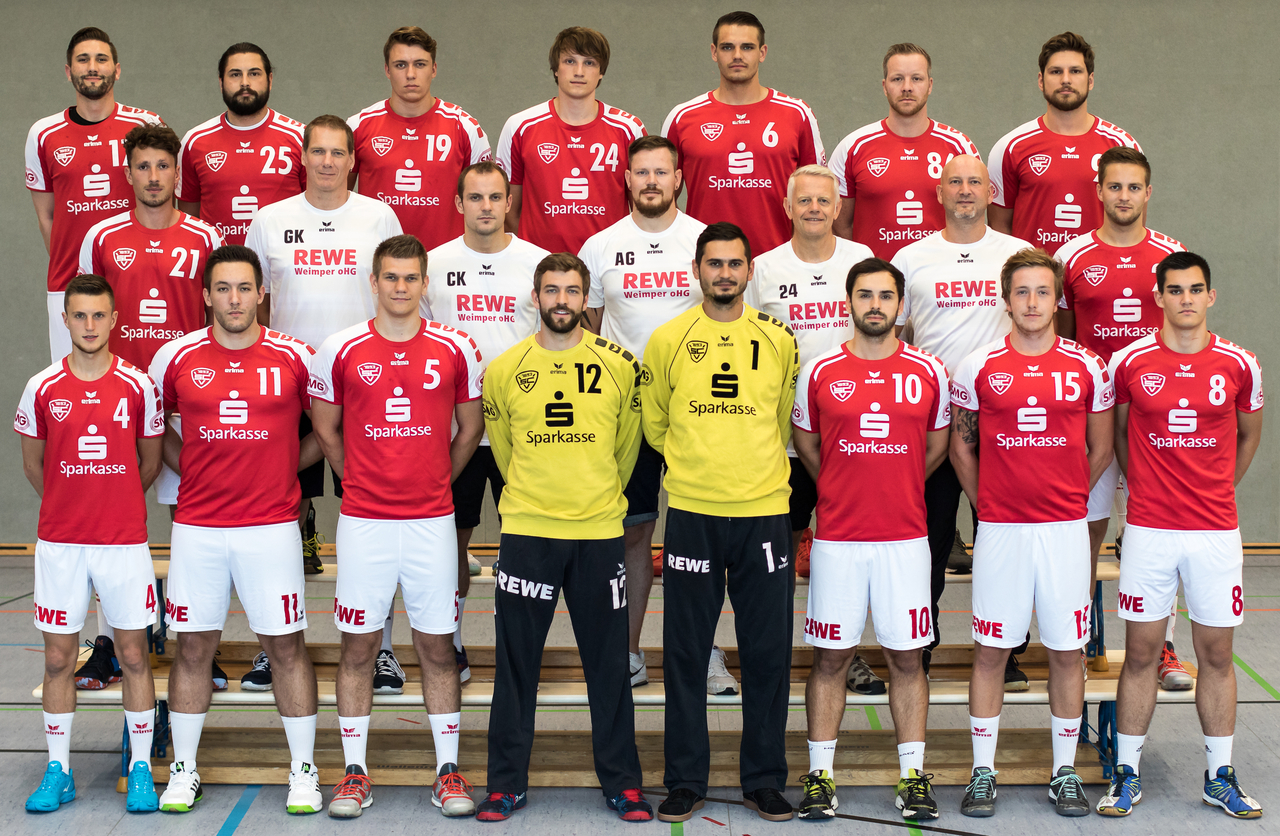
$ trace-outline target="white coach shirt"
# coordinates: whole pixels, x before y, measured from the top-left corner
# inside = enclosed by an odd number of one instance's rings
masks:
[[[332,334],[373,317],[376,311],[369,283],[374,251],[382,241],[403,232],[394,210],[380,201],[351,192],[345,204],[336,210],[318,210],[307,201],[305,192],[261,208],[250,225],[244,244],[258,253],[263,269],[264,288],[271,296],[271,327],[317,348]]]

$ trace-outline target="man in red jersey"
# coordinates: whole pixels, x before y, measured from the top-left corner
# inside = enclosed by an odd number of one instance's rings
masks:
[[[987,211],[991,227],[1025,240],[1052,253],[1082,230],[1096,229],[1102,219],[1102,205],[1094,199],[1097,163],[1102,153],[1114,146],[1140,147],[1133,137],[1115,125],[1089,114],[1086,100],[1094,85],[1094,54],[1091,46],[1079,35],[1068,31],[1046,41],[1040,53],[1038,85],[1047,103],[1045,115],[1012,130],[996,143],[987,159],[996,196]]]
[[[137,125],[162,123],[157,114],[116,103],[113,88],[121,73],[116,48],[105,31],[89,26],[74,33],[66,50],[66,76],[76,93],[76,105],[36,122],[28,133],[25,150],[26,184],[31,194],[41,234],[50,257],[47,278],[50,351],[54,361],[71,351],[71,343],[62,318],[63,306],[62,294],[68,282],[76,275],[79,247],[89,229],[97,222],[130,207],[130,190],[126,175],[125,135]]]
[[[170,812],[188,812],[203,795],[195,758],[211,695],[209,673],[225,621],[233,582],[251,628],[272,660],[275,699],[289,743],[291,762],[287,808],[292,813],[317,813],[323,804],[314,759],[317,695],[315,674],[302,637],[307,622],[300,532],[295,520],[300,496],[297,471],[320,458],[320,449],[312,435],[298,439],[298,422],[310,405],[307,390],[312,349],[300,341],[257,324],[256,314],[264,292],[258,256],[244,246],[228,246],[211,253],[204,271],[205,301],[213,311],[213,325],[163,345],[150,366],[166,411],[183,415],[178,473],[184,476],[173,527],[166,624],[180,635],[169,682],[170,720],[175,760],[159,807]]]
[[[824,820],[835,816],[834,754],[845,703],[846,678],[860,640],[869,604],[891,676],[890,706],[897,736],[900,768],[896,805],[907,819],[937,818],[938,812],[924,768],[924,737],[928,705],[928,684],[921,653],[933,636],[930,600],[930,560],[924,496],[924,481],[948,455],[950,408],[946,368],[936,357],[898,340],[893,331],[905,284],[903,273],[879,258],[867,258],[849,268],[845,285],[854,331],[851,339],[809,360],[799,375],[793,417],[795,450],[817,484],[817,530],[811,554],[811,580],[804,640],[814,646],[814,664],[805,689],[810,771],[800,779],[806,793],[797,813],[801,819]],[[875,490],[848,490],[874,472]]]
[[[1262,376],[1256,356],[1207,330],[1207,312],[1216,300],[1208,263],[1198,254],[1181,252],[1168,255],[1157,267],[1156,301],[1164,313],[1163,327],[1114,354],[1110,367],[1116,384],[1116,453],[1130,490],[1127,530],[1119,584],[1119,615],[1126,621],[1125,658],[1118,689],[1117,768],[1097,811],[1105,815],[1126,816],[1141,798],[1138,764],[1156,700],[1155,684],[1165,629],[1180,580],[1183,585],[1199,671],[1195,696],[1208,763],[1202,800],[1237,818],[1261,817],[1262,807],[1241,790],[1231,761],[1237,698],[1232,645],[1234,629],[1243,622],[1242,548],[1234,493],[1258,449],[1263,426]]]
[[[941,206],[932,199],[944,167],[955,155],[981,156],[966,134],[929,118],[927,108],[933,84],[930,56],[923,48],[911,43],[892,44],[884,56],[882,88],[890,108],[889,116],[848,134],[833,151],[830,166],[839,180],[842,206],[834,228],[837,235],[869,246],[878,258],[891,259],[902,246],[943,228],[946,219]]]
[[[250,224],[259,208],[300,193],[306,185],[306,173],[302,153],[303,124],[268,107],[274,79],[273,67],[263,48],[244,41],[228,47],[219,60],[218,77],[226,112],[193,128],[184,136],[179,161],[180,175],[177,193],[179,208],[212,224],[229,244],[243,244]]]
[[[137,812],[156,811],[158,803],[150,768],[150,751],[155,717],[153,680],[147,653],[147,631],[156,618],[155,580],[148,546],[144,492],[159,471],[164,421],[156,386],[146,374],[110,351],[109,337],[116,320],[112,288],[101,276],[81,275],[67,285],[65,320],[73,345],[70,353],[28,381],[13,423],[21,438],[24,474],[42,499],[35,556],[35,626],[42,631],[44,644],[43,726],[50,759],[41,784],[25,803],[28,810],[47,812],[76,797],[69,757],[76,699],[73,672],[92,584],[115,632],[124,683],[123,699],[131,752],[126,809]],[[86,501],[94,504],[94,513],[85,513]]]
[[[512,206],[506,217],[506,230],[550,252],[578,253],[587,238],[623,218],[629,211],[625,178],[628,145],[646,132],[639,118],[597,100],[596,91],[608,68],[610,53],[608,40],[596,30],[571,26],[558,34],[549,52],[549,65],[558,88],[557,97],[511,116],[500,135],[496,160],[510,177]]]
[[[384,46],[384,71],[391,85],[391,97],[366,108],[347,120],[355,136],[355,165],[351,176],[358,178],[355,191],[386,203],[396,212],[404,231],[417,237],[429,251],[463,233],[462,217],[453,209],[452,199],[458,176],[468,165],[492,159],[489,141],[478,122],[458,106],[436,98],[430,90],[437,71],[437,41],[418,26],[404,26],[391,33]]]
[[[789,175],[803,165],[827,163],[817,122],[807,103],[762,85],[757,74],[767,55],[763,24],[750,12],[733,12],[720,17],[714,27],[710,53],[721,74],[718,88],[673,108],[664,121],[662,134],[676,144],[687,189],[687,214],[704,223],[730,221],[746,231],[753,252],[764,253],[790,240],[792,225],[783,207]]]
[[[457,765],[460,722],[460,681],[451,637],[460,618],[456,540],[450,484],[474,453],[484,428],[480,402],[481,352],[465,333],[422,318],[419,311],[426,282],[427,251],[415,237],[403,234],[383,241],[375,251],[370,282],[378,303],[374,319],[338,332],[325,341],[313,363],[310,386],[316,437],[335,471],[343,475],[344,491],[337,532],[339,569],[333,617],[343,639],[337,678],[338,716],[347,768],[329,806],[330,817],[356,817],[374,800],[366,762],[375,662],[380,646],[383,617],[401,586],[422,673],[423,696],[433,735],[437,775],[431,800],[447,816],[471,816],[476,810]],[[455,417],[459,431],[450,439],[450,426]]]
[[[961,483],[978,516],[973,565],[973,636],[976,648],[968,695],[975,768],[960,809],[965,816],[993,816],[996,796],[994,760],[1004,691],[1004,671],[1010,650],[1024,642],[1034,605],[1041,640],[1048,651],[1053,760],[1049,796],[1060,816],[1087,816],[1089,804],[1073,765],[1081,721],[1084,681],[1080,652],[1089,639],[1091,596],[1086,510],[1089,491],[1112,458],[1112,416],[1115,394],[1104,363],[1092,352],[1055,335],[1053,314],[1062,292],[1062,265],[1040,249],[1025,249],[1008,258],[1001,272],[1001,293],[1014,327],[1009,335],[974,352],[961,362],[950,384],[954,420],[950,455]]]

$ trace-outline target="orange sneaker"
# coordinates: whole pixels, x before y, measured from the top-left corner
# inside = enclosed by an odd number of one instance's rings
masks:
[[[797,574],[802,577],[808,578],[810,575],[810,554],[814,537],[812,528],[806,528],[802,534],[796,557],[796,562]]]
[[[1194,683],[1194,679],[1181,663],[1175,651],[1171,642],[1166,642],[1162,651],[1161,658],[1158,668],[1158,675],[1161,689],[1168,691],[1190,690]]]

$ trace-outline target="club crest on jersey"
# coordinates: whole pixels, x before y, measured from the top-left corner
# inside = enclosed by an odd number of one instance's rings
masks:
[[[1043,175],[1049,169],[1051,162],[1051,157],[1046,154],[1039,154],[1029,158],[1028,162],[1031,169],[1037,175]]]
[[[54,160],[64,167],[71,163],[75,155],[76,151],[75,146],[64,146],[55,150],[53,153]]]
[[[890,165],[890,159],[883,157],[879,157],[867,161],[867,168],[870,173],[876,177],[882,176],[888,169]]]
[[[131,248],[118,248],[113,253],[113,261],[123,270],[128,269],[135,259],[136,251]]]
[[[198,388],[203,389],[212,382],[215,376],[215,370],[203,367],[191,370],[191,378],[193,382]]]
[[[714,141],[723,133],[723,124],[719,123],[704,123],[700,129],[703,136],[709,141]]]
[[[1107,273],[1107,267],[1104,265],[1091,265],[1084,270],[1082,274],[1091,286],[1096,286],[1102,282]]]
[[[206,154],[205,159],[206,163],[212,171],[217,172],[222,167],[226,160],[227,156],[225,151],[214,151]]]
[[[49,408],[52,415],[61,423],[70,413],[72,409],[72,402],[67,399],[57,399],[49,402]]]
[[[991,387],[997,394],[1002,395],[1009,389],[1013,381],[1012,375],[1007,373],[993,373],[988,376],[988,382]]]
[[[374,136],[371,141],[371,146],[376,153],[380,156],[384,156],[392,149],[394,142],[392,138],[384,136]]]
[[[856,386],[855,381],[845,380],[831,381],[830,388],[830,392],[838,401],[843,402],[847,401],[854,393]]]
[[[556,143],[542,143],[537,146],[537,150],[540,157],[544,163],[550,164],[558,157],[559,147]]]
[[[700,362],[706,356],[708,349],[708,344],[704,341],[697,340],[686,343],[686,348],[691,358],[695,363]]]
[[[516,381],[519,387],[523,392],[528,393],[533,389],[536,384],[538,377],[538,372],[535,370],[527,370],[516,375]]]
[[[357,372],[360,378],[368,385],[373,385],[380,377],[382,369],[381,364],[373,362],[369,362],[358,365]]]
[[[1147,373],[1140,376],[1140,383],[1144,391],[1150,396],[1155,396],[1162,388],[1165,382],[1165,376],[1155,373]]]

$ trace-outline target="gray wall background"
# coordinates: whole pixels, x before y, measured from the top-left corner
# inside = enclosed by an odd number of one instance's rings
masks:
[[[1155,188],[1148,223],[1209,258],[1220,297],[1209,322],[1213,330],[1257,353],[1266,372],[1280,371],[1280,342],[1274,318],[1280,224],[1280,110],[1275,93],[1280,6],[1254,2],[1077,2],[1060,12],[1056,3],[919,1],[908,3],[757,0],[747,5],[765,24],[770,51],[760,73],[763,83],[806,100],[816,113],[828,153],[851,130],[884,116],[887,108],[879,85],[883,52],[891,42],[915,41],[932,53],[935,82],[929,115],[968,133],[985,156],[997,138],[1045,109],[1035,82],[1040,44],[1066,28],[1082,33],[1099,56],[1090,110],[1135,134],[1153,163]],[[5,105],[0,133],[0,227],[4,250],[0,339],[0,402],[15,406],[27,378],[48,364],[44,282],[46,259],[24,182],[22,150],[31,123],[75,101],[63,74],[65,43],[79,26],[96,25],[109,32],[121,53],[117,100],[158,112],[179,134],[221,111],[215,64],[225,46],[246,39],[264,47],[275,65],[274,108],[304,121],[325,112],[346,117],[388,95],[380,51],[387,34],[399,25],[420,24],[440,42],[435,94],[460,105],[480,121],[494,144],[507,116],[555,94],[545,57],[555,33],[569,24],[596,27],[610,39],[613,57],[599,97],[642,118],[650,132],[657,132],[670,108],[716,85],[718,77],[708,53],[714,19],[739,4],[683,0],[609,1],[571,6],[537,2],[338,3],[291,0],[198,4],[116,0],[108,5],[84,2],[22,3],[6,0],[0,30],[0,87]],[[1238,494],[1245,541],[1280,541],[1277,501],[1280,455],[1272,406],[1261,450]],[[21,475],[18,439],[9,433],[0,440],[0,542],[32,542],[39,502]],[[168,541],[168,514],[152,504],[152,541]],[[497,532],[491,507],[475,540],[495,543]],[[322,502],[322,529],[332,534],[336,502]],[[86,497],[81,513],[95,514],[94,497]]]

